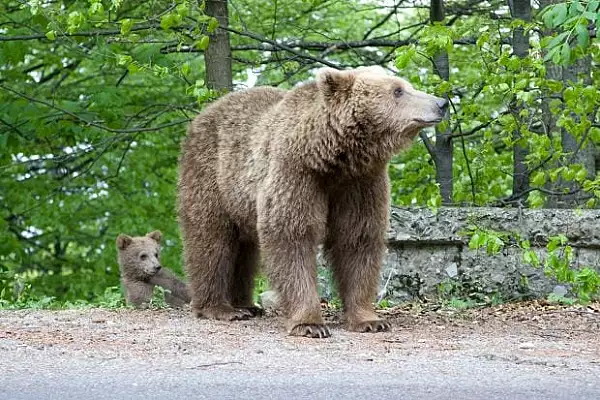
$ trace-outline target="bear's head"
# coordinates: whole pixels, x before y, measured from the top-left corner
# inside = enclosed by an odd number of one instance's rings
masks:
[[[132,237],[121,233],[116,240],[116,244],[118,251],[118,257],[122,275],[137,280],[146,280],[155,275],[161,268],[159,256],[161,236],[161,232],[157,231],[152,231],[145,236],[137,237]]]
[[[342,71],[331,68],[321,68],[317,74],[317,85],[331,116],[335,114],[339,127],[349,135],[355,135],[350,139],[359,140],[362,148],[370,143],[379,146],[382,154],[390,152],[394,153],[408,146],[421,129],[439,123],[445,115],[448,104],[447,100],[414,89],[411,84],[403,79],[389,75],[382,67],[372,66]]]

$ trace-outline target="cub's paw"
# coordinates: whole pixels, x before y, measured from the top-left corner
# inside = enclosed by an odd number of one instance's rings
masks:
[[[249,310],[245,309],[234,308],[230,306],[220,306],[216,307],[212,307],[200,309],[194,309],[193,311],[196,317],[201,318],[214,319],[216,320],[227,321],[246,320],[253,316]]]
[[[391,325],[388,321],[384,320],[371,320],[369,321],[365,321],[358,323],[350,324],[349,329],[353,331],[360,332],[373,332],[371,333],[379,332],[383,332],[391,330]]]
[[[322,324],[298,324],[290,330],[289,334],[293,336],[302,336],[314,338],[327,338],[331,336],[330,330],[326,325]]]

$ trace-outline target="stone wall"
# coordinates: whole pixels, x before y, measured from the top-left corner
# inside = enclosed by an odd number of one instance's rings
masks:
[[[392,208],[390,228],[388,235],[388,250],[383,268],[381,288],[379,297],[398,302],[424,296],[432,298],[441,294],[440,290],[462,296],[487,297],[500,296],[503,300],[545,296],[550,293],[564,294],[568,289],[545,276],[543,269],[525,265],[522,260],[523,251],[515,244],[506,246],[496,255],[488,255],[485,249],[471,250],[468,245],[471,236],[467,232],[470,227],[476,226],[481,229],[518,233],[521,239],[529,239],[532,248],[543,262],[546,256],[546,247],[549,237],[561,234],[566,235],[575,254],[574,267],[588,266],[600,271],[600,210],[515,209],[497,208],[441,208],[434,213],[428,209]]]

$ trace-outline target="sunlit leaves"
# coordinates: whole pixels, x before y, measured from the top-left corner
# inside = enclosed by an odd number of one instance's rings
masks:
[[[127,35],[131,30],[134,24],[133,20],[126,18],[121,21],[121,31],[120,29],[121,35]]]
[[[576,55],[572,52],[576,46],[584,50],[588,49],[590,45],[590,34],[588,24],[596,22],[600,15],[600,6],[598,1],[583,2],[578,1],[566,2],[551,5],[542,10],[540,16],[546,27],[550,29],[563,30],[548,42],[544,40],[544,46],[547,50],[544,60],[552,60],[555,64],[566,65],[573,61]]]

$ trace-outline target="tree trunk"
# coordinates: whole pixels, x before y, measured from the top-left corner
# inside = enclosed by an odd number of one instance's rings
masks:
[[[596,157],[597,148],[590,142],[584,149],[579,141],[563,128],[560,129],[562,152],[572,154],[566,158],[568,164],[578,163],[583,165],[587,171],[590,178],[594,177],[598,168]],[[564,88],[570,87],[570,82],[577,82],[580,77],[586,85],[592,84],[591,77],[591,61],[589,55],[578,60],[573,64],[563,68],[548,61],[546,65],[546,79],[562,80]],[[583,203],[582,193],[576,193],[572,195],[549,195],[545,206],[549,208],[569,208]],[[559,130],[556,126],[556,117],[550,112],[547,98],[542,104],[543,122],[548,135],[558,134]],[[558,192],[565,189],[572,191],[577,189],[578,185],[571,182],[565,182],[561,177],[555,184],[548,182],[545,187],[550,190]],[[540,0],[540,10],[551,4],[559,3],[563,0]],[[542,33],[546,36],[553,34],[552,30],[547,30]],[[553,164],[548,167],[556,168],[561,165]]]
[[[596,176],[595,155],[595,146],[590,141],[585,148],[581,142],[584,138],[578,139],[572,135],[563,127],[561,130],[561,141],[563,153],[569,154],[566,158],[566,165],[575,164],[582,164],[586,170],[588,178],[592,178]],[[581,78],[586,86],[592,83],[590,71],[591,58],[587,56],[577,60],[577,61],[567,67],[563,67],[562,76],[564,87],[570,86],[570,82],[576,82]],[[555,205],[560,208],[568,208],[580,205],[585,201],[583,197],[583,193],[579,192],[573,194],[560,196]],[[571,192],[579,189],[579,185],[575,182],[563,182],[559,181],[561,185],[560,189],[568,188]],[[579,122],[580,118],[572,114],[572,118]]]
[[[440,187],[440,192],[443,206],[452,204],[453,190],[453,144],[451,136],[451,132],[449,128],[443,131],[436,127],[436,132],[435,153],[434,160],[436,168],[436,180]],[[441,51],[433,57],[433,67],[435,72],[444,80],[449,80],[449,66],[448,55],[446,51]],[[430,17],[431,23],[444,21],[445,16],[443,0],[432,0],[430,7]],[[447,94],[443,95],[448,98]]]
[[[556,126],[556,116],[551,112],[549,104],[550,100],[550,93],[545,93],[546,95],[542,101],[542,118],[541,116],[543,132],[539,133],[548,135],[552,139],[559,131]],[[545,62],[546,70],[546,79],[551,79],[557,81],[562,80],[562,67],[553,63],[551,60]],[[556,208],[558,197],[553,196],[549,196],[544,207],[549,208]],[[560,2],[561,0],[540,0],[540,10],[541,10],[550,5]],[[543,186],[548,190],[556,190],[555,184],[549,181]],[[544,29],[542,33],[543,36],[550,36],[555,32],[551,29]],[[545,169],[558,167],[555,163],[545,165]]]
[[[514,144],[513,151],[513,187],[512,194],[515,199],[520,199],[529,188],[529,172],[525,160],[528,153],[527,148],[517,143]],[[525,34],[523,27],[516,27],[513,32],[513,51],[514,55],[520,58],[524,58],[528,56],[529,46],[529,36]],[[531,21],[531,7],[530,0],[508,0],[508,2],[513,19],[517,19],[527,21]],[[523,137],[522,136],[519,126],[513,134],[515,142]],[[516,115],[518,120],[520,121],[519,115],[520,107],[514,106],[512,112]]]
[[[226,92],[233,90],[232,75],[232,56],[229,38],[229,32],[218,27],[213,33],[209,35],[210,41],[204,55],[205,59],[206,81],[208,89]],[[214,17],[218,20],[220,26],[224,27],[228,26],[228,0],[207,0],[205,11],[207,15]]]

